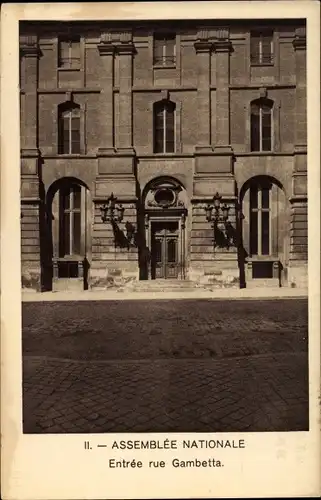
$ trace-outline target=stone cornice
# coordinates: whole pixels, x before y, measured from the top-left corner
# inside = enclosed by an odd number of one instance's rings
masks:
[[[231,41],[226,39],[227,40],[218,40],[214,41],[213,45],[215,53],[216,52],[227,52],[227,53],[232,51],[232,45]]]
[[[41,54],[41,52],[38,46],[34,45],[22,45],[24,46],[20,46],[20,55],[24,57],[33,58],[38,58]]]
[[[111,157],[119,157],[123,158],[126,157],[135,157],[136,155],[134,148],[130,148],[121,150],[112,148],[99,148],[97,152],[97,156],[98,158]]]
[[[288,199],[291,204],[298,203],[306,203],[308,199],[308,196],[303,194],[304,195],[295,195]]]
[[[208,203],[213,201],[213,198],[215,193],[212,194],[214,195],[193,195],[191,199],[191,203],[200,203],[198,202]],[[222,195],[222,201],[225,202],[229,202],[236,203],[238,200],[237,196],[231,195]]]
[[[40,156],[40,152],[38,148],[21,148],[21,150],[20,152],[21,158],[37,158]]]
[[[37,197],[21,197],[20,203],[23,204],[39,204],[43,203],[43,200]]]
[[[137,197],[127,197],[117,196],[117,203],[137,203],[138,200]],[[92,199],[93,202],[98,204],[99,203],[106,203],[108,196],[94,196]],[[98,176],[100,177],[96,178],[96,181],[101,179],[101,177],[106,177],[104,176]]]
[[[302,155],[306,155],[307,153],[307,145],[302,144],[300,145],[295,145],[294,148],[294,154],[297,155],[301,154]]]
[[[293,46],[296,51],[301,50],[305,50],[306,48],[306,37],[302,36],[297,36],[293,41]]]
[[[116,52],[120,55],[132,55],[136,53],[136,50],[134,44],[130,43],[120,43],[122,44],[118,44],[114,47],[116,48]]]
[[[115,52],[115,46],[110,43],[104,42],[103,42],[97,45],[97,47],[99,52],[101,56],[108,55],[113,56]]]
[[[196,41],[194,44],[194,46],[196,53],[206,53],[211,52],[213,48],[213,44],[212,42],[204,41]]]

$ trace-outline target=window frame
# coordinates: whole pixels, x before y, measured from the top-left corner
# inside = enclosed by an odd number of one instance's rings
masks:
[[[250,66],[258,66],[260,67],[265,66],[273,66],[275,61],[275,47],[274,34],[274,30],[260,30],[256,31],[254,30],[250,32]],[[270,46],[269,59],[267,62],[264,58],[263,45],[264,47],[264,39],[269,37],[270,41]],[[258,59],[255,59],[252,49],[255,41],[258,41],[258,52],[257,50],[258,55]]]
[[[250,103],[250,151],[253,153],[268,153],[274,151],[274,112],[273,113],[275,103],[269,99],[258,99]],[[270,134],[269,138],[270,144],[270,148],[265,150],[263,147],[264,141],[268,139],[264,137],[263,128],[263,121],[264,109],[262,108],[269,108],[270,126]],[[253,116],[255,116],[254,107],[258,107],[258,115],[259,119],[258,132],[258,149],[254,149],[253,143],[254,125],[254,121]]]
[[[71,183],[64,186],[59,189],[59,258],[69,258],[79,256],[82,254],[81,248],[82,246],[82,217],[84,216],[82,213],[83,196],[85,195],[81,185],[75,183]],[[76,246],[75,241],[74,226],[75,214],[79,214],[78,243],[79,252],[74,251]],[[68,245],[65,238],[66,220],[66,215],[68,216],[69,238]],[[79,207],[75,207],[75,196],[76,188],[79,195]],[[69,196],[69,207],[66,209],[65,201]]]
[[[249,213],[250,217],[249,220],[250,224],[249,229],[249,248],[251,257],[258,258],[268,259],[272,257],[272,207],[272,191],[273,185],[267,181],[265,182],[256,182],[251,185],[249,189]],[[263,221],[263,213],[269,213],[268,224],[269,231],[268,234],[268,242],[269,254],[262,253],[263,241],[263,235],[262,231]],[[256,214],[257,224],[256,239],[257,253],[252,252],[252,226],[251,222],[253,213]],[[263,208],[263,190],[268,188],[268,208]],[[251,200],[251,194],[255,189],[256,199],[256,206],[254,209]]]
[[[81,59],[82,61],[81,52],[82,54],[81,45],[81,41],[82,41],[80,36],[74,36],[68,37],[62,36],[58,38],[57,54],[58,58],[57,65],[59,71],[81,71]],[[62,50],[62,43],[69,44],[68,51],[69,58],[64,58],[61,56]],[[72,57],[72,44],[78,44],[78,57]]]
[[[83,146],[83,115],[82,111],[81,106],[72,102],[66,102],[58,105],[58,155],[78,155],[82,154]],[[79,146],[78,151],[73,151],[73,130],[73,120],[76,118],[78,121],[78,129],[76,129],[79,135],[79,141],[77,141]],[[65,145],[65,125],[66,121],[68,124],[68,149],[66,152]],[[77,111],[77,116],[73,116],[73,112]],[[66,119],[66,115],[68,115]]]
[[[177,37],[176,33],[167,32],[169,33],[154,33],[153,40],[153,67],[158,68],[176,68],[177,64]],[[162,54],[160,62],[155,53],[156,51],[156,43],[162,44]],[[166,41],[173,41],[173,54],[167,55],[168,50],[170,45],[166,45]]]
[[[159,101],[154,103],[153,112],[154,113],[153,120],[153,124],[154,144],[153,150],[154,154],[175,154],[176,150],[176,104],[172,101],[168,100]],[[173,123],[172,132],[173,136],[170,142],[173,143],[173,151],[167,151],[168,135],[169,130],[168,125],[168,115],[169,111],[168,109],[170,105],[172,109],[173,119]],[[157,147],[157,128],[156,124],[157,120],[157,115],[159,111],[162,113],[162,147],[160,148]]]

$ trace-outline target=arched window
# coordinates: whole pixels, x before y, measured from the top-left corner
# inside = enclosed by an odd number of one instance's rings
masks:
[[[273,102],[268,99],[259,99],[251,103],[251,151],[272,151],[272,131],[273,127],[272,118],[272,112]]]
[[[78,278],[82,280],[84,276],[85,267],[85,261],[90,260],[91,244],[90,240],[91,214],[91,209],[90,192],[86,185],[81,181],[75,178],[66,177],[58,180],[49,188],[47,196],[48,210],[50,214],[48,218],[48,226],[51,232],[52,240],[52,250],[53,276],[54,280],[62,278]]]
[[[63,104],[59,106],[58,111],[58,154],[80,154],[80,107],[73,103],[69,102]]]
[[[154,153],[173,153],[175,150],[175,105],[173,102],[166,100],[159,102],[154,105]]]
[[[281,266],[285,267],[288,265],[290,236],[289,233],[290,215],[290,206],[286,195],[282,185],[278,180],[273,177],[263,175],[250,178],[242,187],[240,193],[240,197],[242,204],[242,217],[241,221],[242,231],[242,242],[244,250],[244,254],[249,265],[248,279],[265,278],[279,278],[279,273]]]

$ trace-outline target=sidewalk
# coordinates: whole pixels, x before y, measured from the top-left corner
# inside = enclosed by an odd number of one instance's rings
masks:
[[[22,302],[72,301],[97,301],[120,300],[165,300],[204,299],[222,300],[231,299],[248,299],[255,300],[286,298],[308,298],[308,290],[305,288],[266,288],[248,289],[218,289],[210,291],[201,289],[193,289],[189,291],[175,291],[141,292],[116,290],[90,291],[74,292],[76,291],[48,292],[39,293],[32,291],[22,291]]]

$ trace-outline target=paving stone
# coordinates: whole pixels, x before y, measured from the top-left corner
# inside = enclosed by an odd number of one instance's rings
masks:
[[[73,303],[28,303],[23,305],[24,399],[24,433],[103,432],[175,432],[224,432],[308,430],[308,407],[307,300],[300,299],[272,301],[156,301],[134,301],[83,302],[79,308]],[[159,342],[159,335],[152,335],[153,330],[160,331],[164,341]],[[72,341],[73,331],[77,331],[77,342]]]

